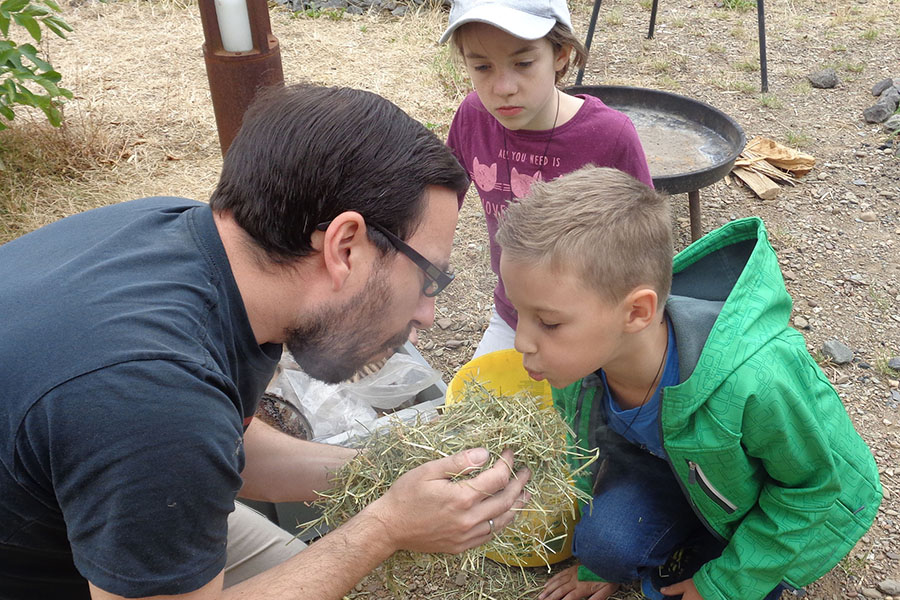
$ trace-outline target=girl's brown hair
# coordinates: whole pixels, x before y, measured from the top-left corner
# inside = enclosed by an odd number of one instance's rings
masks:
[[[557,22],[544,38],[550,42],[555,54],[569,47],[569,59],[566,63],[555,75],[555,83],[558,85],[568,72],[571,65],[579,69],[586,65],[588,54],[584,45],[569,28],[562,24]],[[463,25],[452,32],[450,42],[462,58],[464,54],[461,31],[466,27]]]

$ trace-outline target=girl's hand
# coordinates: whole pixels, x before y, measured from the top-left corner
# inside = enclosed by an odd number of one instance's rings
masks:
[[[548,580],[537,600],[581,600],[585,599],[592,600],[605,600],[617,590],[619,585],[614,583],[590,581],[577,581],[578,564],[560,572]]]
[[[703,600],[703,598],[698,591],[694,584],[692,578],[669,586],[661,588],[661,592],[667,596],[675,596],[682,595],[682,600]]]

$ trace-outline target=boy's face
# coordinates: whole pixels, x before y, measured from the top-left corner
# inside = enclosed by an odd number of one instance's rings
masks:
[[[621,357],[628,313],[624,306],[611,304],[596,292],[582,285],[580,278],[570,271],[553,271],[550,267],[507,258],[501,254],[500,268],[507,295],[519,313],[514,347],[523,354],[523,363],[530,376],[537,380],[546,379],[553,387],[562,388],[601,368],[607,368]]]
[[[493,26],[482,23],[468,23],[460,28],[459,33],[465,65],[479,98],[487,109],[504,127],[514,130],[546,130],[553,128],[557,107],[555,74],[568,60],[566,51],[555,53],[552,44],[544,38],[532,41],[517,38]]]

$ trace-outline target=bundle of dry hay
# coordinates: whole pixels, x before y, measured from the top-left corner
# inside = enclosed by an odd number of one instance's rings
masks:
[[[357,458],[345,465],[334,477],[335,486],[315,503],[323,512],[319,519],[301,525],[305,531],[323,524],[331,528],[338,526],[385,493],[394,481],[406,472],[426,462],[451,455],[469,448],[484,447],[492,457],[483,468],[489,468],[507,447],[515,452],[514,472],[526,466],[533,473],[526,487],[532,496],[530,502],[520,509],[516,519],[489,543],[458,555],[397,553],[380,569],[386,586],[399,596],[405,595],[403,573],[416,571],[483,574],[486,554],[509,556],[537,555],[544,564],[549,564],[548,555],[552,553],[551,545],[567,535],[568,531],[559,532],[561,516],[568,512],[574,521],[577,501],[588,502],[592,498],[574,486],[573,476],[590,465],[597,456],[568,448],[565,440],[570,430],[555,410],[542,408],[540,399],[526,393],[499,397],[475,381],[466,384],[460,402],[445,407],[441,417],[431,422],[398,422],[386,432],[373,434],[366,442]],[[483,578],[477,597],[508,597],[511,590],[535,590],[534,577],[523,569],[503,569],[508,578]],[[577,472],[570,471],[569,460],[581,465]],[[457,476],[458,481],[474,477],[478,472]]]

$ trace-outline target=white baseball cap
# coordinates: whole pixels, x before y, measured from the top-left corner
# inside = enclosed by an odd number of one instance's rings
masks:
[[[459,26],[472,22],[480,22],[494,26],[516,37],[527,40],[535,40],[544,37],[558,21],[572,31],[570,14],[565,0],[454,0],[450,11],[448,27],[439,40],[441,44],[447,41],[451,35]]]

